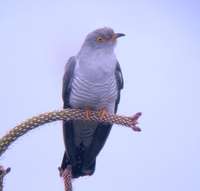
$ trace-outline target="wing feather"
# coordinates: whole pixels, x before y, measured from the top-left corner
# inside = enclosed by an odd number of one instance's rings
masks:
[[[65,72],[63,77],[62,96],[64,104],[63,108],[66,109],[66,108],[70,108],[69,101],[70,88],[73,77],[74,72],[77,60],[75,56],[73,57],[71,57],[68,61],[65,67]]]
[[[68,61],[65,67],[65,72],[63,78],[63,87],[62,91],[63,103],[64,101],[63,107],[64,109],[71,108],[69,104],[69,98],[70,94],[71,84],[73,77],[74,72],[77,60],[76,57],[71,57]],[[74,145],[73,134],[73,122],[71,121],[63,121],[63,135],[66,152],[65,158],[68,156],[72,162],[75,161],[75,155],[76,149]],[[68,163],[67,165],[66,160],[63,160],[62,168],[63,166],[67,167]],[[70,154],[70,158],[69,156]],[[73,163],[72,165],[74,165]]]
[[[121,88],[122,90],[124,85],[123,78],[123,77],[120,65],[118,61],[117,61],[115,73],[115,76],[117,84],[118,95],[117,99],[115,103],[115,114],[117,111],[118,105],[120,100],[120,96]]]

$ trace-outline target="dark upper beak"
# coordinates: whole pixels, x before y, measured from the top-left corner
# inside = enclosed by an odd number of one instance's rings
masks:
[[[108,40],[116,40],[114,39],[121,37],[126,35],[122,33],[116,33]]]

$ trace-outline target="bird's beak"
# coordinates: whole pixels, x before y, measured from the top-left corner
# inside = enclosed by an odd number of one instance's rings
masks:
[[[113,40],[111,41],[115,40],[115,39],[126,35],[122,33],[116,33],[108,40]]]

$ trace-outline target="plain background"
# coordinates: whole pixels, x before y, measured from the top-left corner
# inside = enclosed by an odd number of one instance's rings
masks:
[[[87,34],[95,29],[106,26],[111,27],[117,32],[126,33],[125,37],[119,39],[115,52],[120,63],[124,77],[125,85],[121,97],[118,113],[124,115],[132,115],[139,111],[143,113],[140,119],[141,133],[135,132],[128,128],[114,125],[106,144],[97,159],[96,170],[93,176],[80,178],[72,183],[75,191],[83,190],[92,191],[97,190],[136,191],[198,191],[200,187],[200,53],[200,2],[196,0],[149,0],[136,1],[124,0],[78,1],[61,0],[38,1],[12,0],[0,0],[0,135],[2,136],[17,124],[37,114],[62,108],[62,100],[61,96],[63,69],[69,57],[77,54]],[[16,141],[5,153],[0,161],[5,168],[12,167],[11,172],[6,176],[4,184],[4,191],[18,190],[23,191],[63,190],[63,183],[59,176],[57,168],[61,163],[64,151],[61,122],[56,122],[41,127]]]

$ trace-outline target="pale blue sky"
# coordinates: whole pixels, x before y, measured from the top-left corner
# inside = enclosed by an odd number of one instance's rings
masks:
[[[56,1],[14,0],[6,1],[0,0],[0,135],[2,136],[13,127],[26,119],[43,112],[62,108],[62,100],[61,95],[63,68],[69,57],[77,54],[86,35],[95,29],[106,26],[111,27],[117,32],[125,33],[126,37],[120,38],[115,51],[123,72],[125,84],[121,97],[118,113],[124,115],[132,115],[140,110],[143,114],[140,119],[141,133],[135,132],[128,128],[114,125],[106,144],[97,159],[96,170],[93,176],[81,178],[73,182],[74,190],[101,191],[99,190],[131,191],[135,190],[140,191],[199,191],[200,185],[200,75],[200,2],[196,0],[174,1],[162,1],[154,0],[132,1],[128,0],[120,1],[103,0],[99,1]],[[13,144],[0,160],[2,166],[12,168],[11,172],[6,176],[4,191],[18,190],[23,191],[63,190],[63,184],[59,176],[57,168],[61,163],[64,151],[61,122],[56,122],[44,126],[26,135]]]

